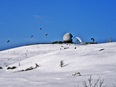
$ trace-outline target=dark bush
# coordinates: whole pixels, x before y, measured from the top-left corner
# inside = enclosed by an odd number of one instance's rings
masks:
[[[0,69],[4,69],[1,67],[0,65]]]
[[[62,59],[60,62],[60,67],[63,67],[64,63]]]
[[[7,67],[7,70],[12,69],[18,68],[15,66],[12,67]]]

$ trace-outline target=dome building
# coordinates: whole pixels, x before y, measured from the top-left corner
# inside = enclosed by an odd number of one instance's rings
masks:
[[[64,34],[63,38],[63,42],[66,43],[72,43],[72,39],[73,35],[69,33],[65,33],[67,34]]]

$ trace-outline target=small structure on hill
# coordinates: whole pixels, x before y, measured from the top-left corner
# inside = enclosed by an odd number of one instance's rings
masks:
[[[72,39],[73,35],[70,33],[65,33],[67,34],[64,34],[63,38],[63,42],[66,43],[72,43]]]

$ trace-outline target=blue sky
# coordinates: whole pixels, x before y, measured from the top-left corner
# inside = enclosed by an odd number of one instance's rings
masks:
[[[95,38],[96,42],[106,41],[110,39],[111,39],[116,42],[116,33],[115,35],[116,29],[116,0],[0,0],[0,49],[11,47],[23,44],[35,43],[44,42],[50,42],[62,40],[62,38],[63,34],[69,32],[73,34],[74,36],[78,36],[84,41],[92,41],[90,40],[92,37]],[[10,40],[8,44],[7,41]],[[44,35],[49,34],[46,36]],[[39,29],[42,28],[42,30]],[[33,37],[30,36],[34,35],[33,36]]]

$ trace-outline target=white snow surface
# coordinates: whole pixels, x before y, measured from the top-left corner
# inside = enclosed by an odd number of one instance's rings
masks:
[[[94,83],[100,76],[101,81],[102,80],[104,79],[104,85],[107,85],[107,87],[112,87],[113,83],[114,84],[116,85],[116,42],[111,42],[113,43],[92,44],[87,45],[69,44],[41,44],[25,46],[15,48],[7,50],[1,51],[0,52],[0,66],[4,69],[0,69],[0,87],[83,87],[83,81],[88,81],[88,79],[91,75]],[[13,69],[6,69],[9,67],[13,67],[14,66],[17,68]],[[35,69],[25,71],[25,70],[30,67]],[[61,61],[63,61],[63,67],[60,66]],[[81,76],[77,75],[78,72],[80,72]],[[36,64],[40,66],[35,68]]]

